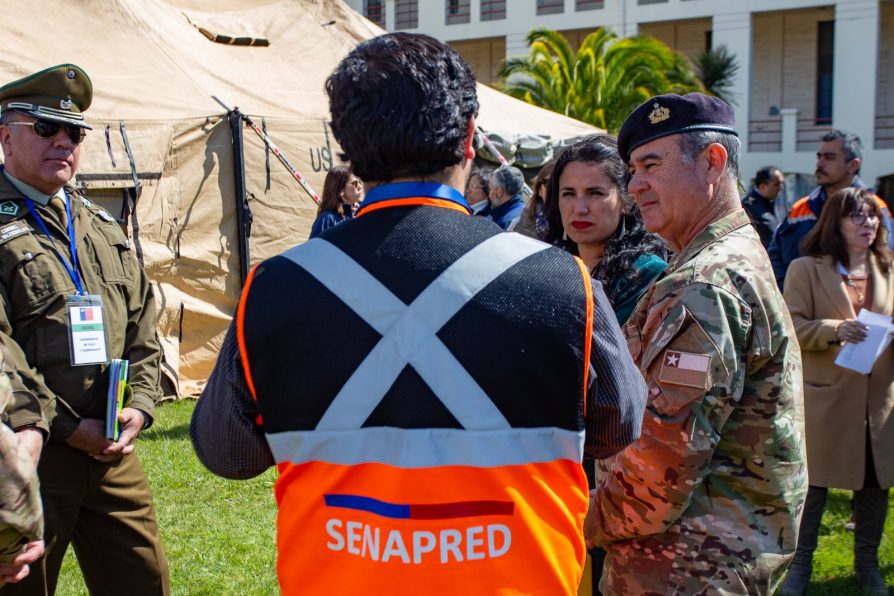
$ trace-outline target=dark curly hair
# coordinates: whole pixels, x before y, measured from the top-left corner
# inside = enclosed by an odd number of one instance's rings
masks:
[[[663,240],[645,229],[640,211],[627,191],[628,171],[618,152],[616,139],[607,135],[593,135],[563,149],[556,159],[549,183],[545,212],[550,227],[545,241],[560,247],[575,255],[579,254],[577,245],[565,235],[559,207],[559,182],[564,169],[572,162],[585,162],[599,165],[617,188],[622,202],[622,214],[618,226],[613,235],[606,243],[602,260],[591,273],[595,279],[602,283],[610,303],[614,305],[619,294],[628,288],[639,284],[640,273],[634,266],[635,261],[644,254],[653,254],[665,260],[669,258],[670,252]]]
[[[341,159],[350,162],[354,173],[364,181],[384,182],[400,177],[424,177],[460,163],[464,156],[464,144],[470,119],[477,114],[478,106],[474,76],[470,68],[451,47],[427,35],[403,33],[389,33],[361,43],[343,59],[326,81],[325,87],[330,101],[331,129],[342,150]]]

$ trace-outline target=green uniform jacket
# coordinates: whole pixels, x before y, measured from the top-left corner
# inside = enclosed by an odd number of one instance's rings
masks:
[[[643,297],[624,330],[631,351],[650,388],[641,438],[618,454],[598,464],[595,506],[597,529],[595,543],[605,545],[608,555],[601,585],[605,594],[684,594],[709,593],[768,594],[781,577],[796,546],[800,515],[807,488],[800,352],[793,325],[774,279],[769,261],[745,212],[739,209],[701,231]]]
[[[0,562],[9,562],[18,554],[26,543],[43,537],[43,519],[35,464],[28,453],[21,449],[13,431],[6,424],[0,423]],[[5,415],[7,407],[12,403],[12,392],[9,376],[4,372],[0,372],[0,414]]]
[[[53,246],[29,212],[23,195],[0,172],[0,336],[9,366],[17,371],[22,380],[13,379],[15,403],[9,417],[11,428],[33,425],[50,430],[51,439],[63,441],[74,431],[82,417],[104,419],[108,384],[107,365],[71,366],[65,299],[76,292],[75,286]],[[130,360],[129,381],[133,391],[132,407],[147,414],[147,421],[151,421],[155,403],[162,397],[159,382],[161,351],[156,335],[156,309],[149,279],[129,249],[129,241],[114,218],[67,186],[74,225],[81,282],[86,292],[102,296],[109,358],[124,358]],[[66,261],[70,263],[68,233],[52,208],[35,203],[34,208],[40,215]]]

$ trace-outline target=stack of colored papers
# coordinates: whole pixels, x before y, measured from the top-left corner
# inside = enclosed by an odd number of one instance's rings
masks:
[[[107,401],[106,423],[105,427],[106,431],[106,438],[113,441],[117,440],[120,432],[118,421],[118,415],[124,406],[125,393],[128,377],[128,373],[129,361],[125,359],[112,359],[108,368],[109,374],[109,387]]]

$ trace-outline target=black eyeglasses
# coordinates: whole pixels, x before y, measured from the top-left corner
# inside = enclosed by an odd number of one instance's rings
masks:
[[[82,142],[86,135],[86,130],[73,124],[64,124],[59,122],[40,119],[30,122],[22,122],[20,121],[8,122],[7,125],[17,125],[30,126],[36,136],[46,139],[54,138],[63,127],[74,145]]]
[[[856,225],[863,225],[866,221],[871,220],[877,223],[881,220],[878,214],[869,214],[862,212],[854,212],[849,214],[851,221]]]

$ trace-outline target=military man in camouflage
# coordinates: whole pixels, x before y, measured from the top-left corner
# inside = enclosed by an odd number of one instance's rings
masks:
[[[0,421],[0,586],[19,581],[30,573],[29,565],[43,555],[43,519],[37,480],[36,461],[21,433],[15,433],[5,424]],[[0,369],[0,412],[4,419],[13,397],[11,385],[7,373]],[[0,366],[4,360],[0,353]]]
[[[17,372],[12,380],[15,402],[9,414],[9,425],[16,431],[33,427],[50,431],[37,468],[45,519],[46,555],[21,582],[2,587],[0,594],[54,594],[64,553],[72,543],[89,592],[99,594],[168,594],[168,567],[160,543],[149,485],[133,448],[136,437],[152,423],[155,403],[162,397],[159,381],[161,351],[156,336],[156,310],[151,284],[130,249],[128,241],[116,219],[69,186],[78,166],[82,142],[89,128],[83,113],[92,102],[92,84],[86,73],[76,65],[62,64],[0,86],[0,143],[5,158],[0,177],[0,338],[10,368]],[[118,415],[120,433],[116,440],[108,440],[105,427],[109,381],[108,363],[111,358],[129,359],[132,400]]]
[[[678,254],[667,270],[644,296],[625,329],[629,347],[651,390],[640,440],[600,464],[584,531],[589,542],[608,551],[601,587],[605,594],[769,594],[780,580],[796,546],[799,520],[807,485],[804,442],[800,353],[792,323],[775,283],[770,263],[737,195],[738,141],[732,109],[720,100],[700,94],[657,96],[636,109],[626,120],[619,134],[619,150],[630,171],[629,189],[641,209],[647,229],[662,236]]]

